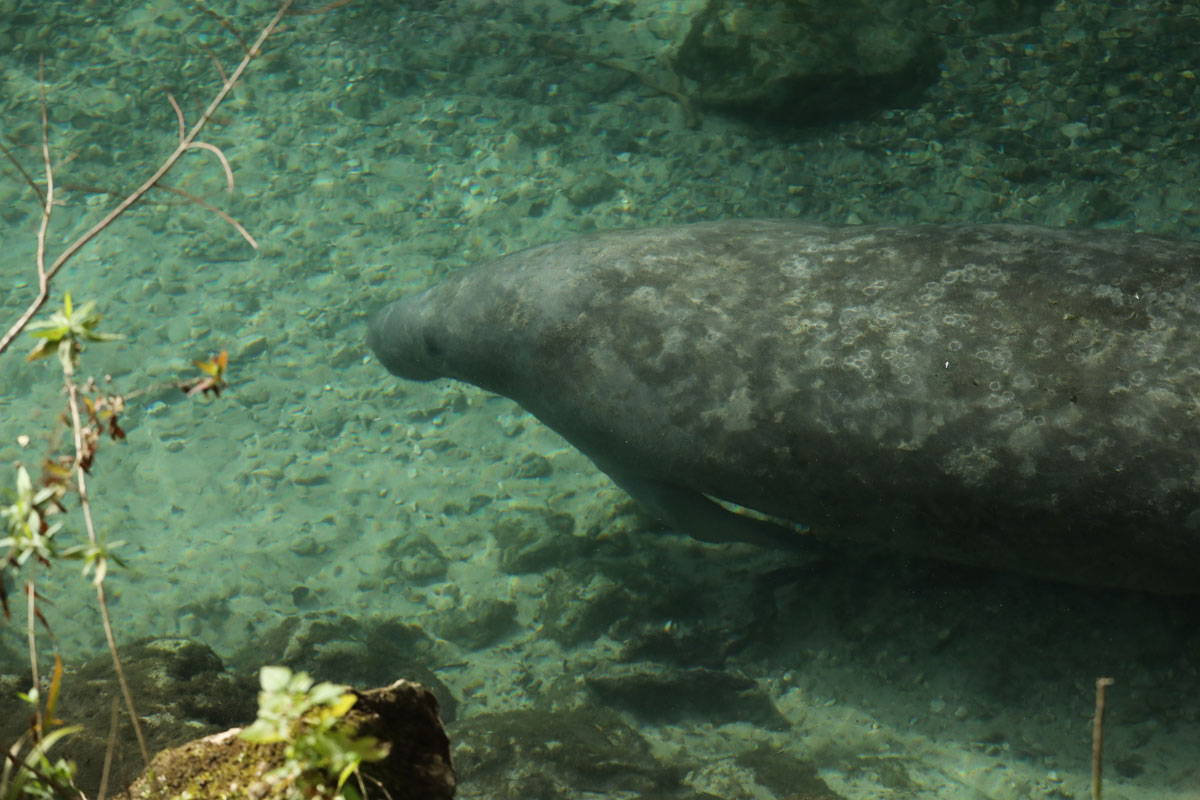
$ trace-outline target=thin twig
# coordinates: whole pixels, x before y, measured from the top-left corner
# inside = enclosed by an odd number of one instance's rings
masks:
[[[48,226],[53,207],[54,187],[53,170],[48,141],[48,115],[45,90],[44,73],[44,57],[39,55],[39,79],[41,122],[41,138],[43,161],[46,183],[43,211],[37,236],[36,266],[38,274],[39,298],[48,294],[49,280],[45,267],[45,243]],[[0,353],[4,349],[0,347]]]
[[[1093,720],[1093,733],[1091,771],[1091,794],[1092,800],[1101,800],[1101,783],[1103,736],[1103,729],[1106,706],[1106,689],[1115,683],[1114,679],[1109,677],[1101,677],[1096,680],[1095,685],[1096,692],[1095,709]]]
[[[222,82],[225,82],[228,78],[223,66],[217,56],[209,46],[202,42],[199,45],[209,57],[218,73],[219,76]]]
[[[248,55],[250,53],[250,49],[245,40],[237,31],[226,19],[196,0],[192,2],[198,10],[212,18],[238,41],[242,48],[244,53]]]
[[[233,227],[249,244],[254,249],[258,249],[258,243],[247,230],[230,215],[195,195],[181,189],[160,183],[154,188],[177,194],[217,215]]]
[[[37,658],[35,618],[37,614],[36,610],[34,574],[36,569],[36,563],[31,563],[30,576],[26,584],[27,602],[27,635],[32,677],[32,686],[40,692],[40,682]],[[35,724],[34,729],[39,740],[44,729],[44,721],[42,711],[42,705],[39,701],[35,707]]]
[[[173,207],[183,207],[189,203],[197,205],[218,216],[232,227],[253,247],[257,249],[258,243],[248,231],[229,214],[199,197],[185,190],[161,182],[155,185],[154,189],[174,194],[183,198],[188,203],[181,203],[164,200],[163,202]],[[115,198],[123,196],[114,191],[98,187],[80,184],[63,184],[58,188],[70,192],[80,192],[90,194],[107,195]]]
[[[44,207],[45,203],[45,199],[41,189],[34,180],[13,155],[9,149],[0,142],[0,150],[8,159],[18,171],[29,187],[34,191],[38,198],[39,204]]]
[[[114,697],[111,707],[110,728],[103,764],[97,800],[105,800],[107,792],[111,766],[118,730],[120,705]]]
[[[186,124],[184,115],[173,94],[169,91],[166,91],[167,98],[177,118],[178,132],[179,141],[182,143],[186,135]]]
[[[223,152],[217,147],[208,143],[199,141],[191,143],[190,147],[208,150],[214,153],[221,163],[227,179],[227,191],[232,194],[234,187],[234,180],[232,171],[229,163]],[[177,117],[179,137],[181,145],[186,147],[186,127],[184,115],[173,94],[168,91],[167,97]]]
[[[355,0],[331,0],[333,1],[314,9],[294,9],[289,12],[290,16],[313,15],[318,15],[349,4]]]
[[[224,170],[227,181],[227,193],[232,194],[234,190],[234,179],[231,167],[224,153],[217,147],[205,142],[194,142],[190,145],[192,149],[202,149],[211,152],[215,154]]]

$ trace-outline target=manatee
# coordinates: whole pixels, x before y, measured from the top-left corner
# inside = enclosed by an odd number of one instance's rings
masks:
[[[1200,591],[1200,244],[1121,232],[998,225],[832,226],[785,220],[733,220],[649,229],[595,233],[524,250],[463,271],[387,305],[370,323],[369,345],[386,369],[407,380],[458,379],[511,398],[563,436],[664,522],[705,539],[739,539],[789,548],[836,541],[1086,584],[1186,594]]]

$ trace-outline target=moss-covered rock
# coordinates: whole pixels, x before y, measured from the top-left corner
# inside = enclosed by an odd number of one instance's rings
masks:
[[[354,693],[358,699],[344,719],[357,736],[372,736],[388,746],[390,752],[384,760],[363,765],[362,770],[370,785],[380,787],[380,796],[426,800],[453,799],[456,781],[450,758],[449,741],[443,730],[435,697],[421,685],[402,679],[387,687]],[[158,753],[147,770],[125,791],[115,796],[115,800],[147,800],[160,797],[183,798],[190,800],[271,800],[280,796],[263,777],[283,762],[284,744],[253,744],[238,737],[238,727]]]

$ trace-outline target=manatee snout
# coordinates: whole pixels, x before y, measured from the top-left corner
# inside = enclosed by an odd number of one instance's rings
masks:
[[[378,359],[392,374],[405,379],[417,381],[428,381],[444,376],[438,365],[438,350],[423,322],[421,304],[424,294],[400,299],[385,306],[371,321],[368,334],[368,345]]]

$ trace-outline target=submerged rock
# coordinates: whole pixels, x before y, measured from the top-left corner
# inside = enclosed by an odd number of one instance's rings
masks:
[[[654,756],[649,742],[615,712],[601,708],[587,707],[558,711],[520,710],[476,716],[456,729],[454,756],[464,782],[461,797],[494,800],[529,800],[535,798],[633,795],[658,798],[695,797],[683,784],[684,769],[663,764]]]
[[[735,672],[702,668],[682,669],[635,667],[587,677],[584,682],[598,702],[605,706],[629,712],[642,721],[651,724],[672,724],[687,719],[707,721],[716,724],[746,722],[775,730],[786,730],[790,725],[777,709],[767,693],[760,688],[755,680]]]
[[[262,632],[242,650],[233,656],[232,662],[239,672],[254,674],[266,663],[286,666],[294,670],[307,672],[316,679],[356,685],[380,685],[405,674],[427,687],[438,697],[445,718],[453,721],[457,706],[456,699],[430,666],[443,660],[436,652],[437,644],[433,638],[419,627],[400,620],[377,620],[361,621],[346,614],[314,611],[287,617],[274,628]]]
[[[924,90],[935,81],[942,47],[929,31],[918,4],[893,0],[884,14],[875,2],[833,2],[797,3],[792,0],[780,0],[751,3],[740,0],[712,0],[693,18],[691,28],[674,56],[675,70],[698,84],[692,98],[701,106],[744,117],[785,125],[816,125],[868,116],[881,109],[911,106],[919,100]]]

